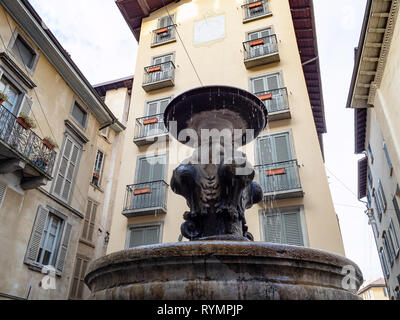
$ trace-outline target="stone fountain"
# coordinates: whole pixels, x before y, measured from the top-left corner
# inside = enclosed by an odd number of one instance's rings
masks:
[[[188,91],[178,96],[168,106],[164,115],[164,122],[172,135],[182,143],[194,148],[193,155],[175,169],[171,182],[172,190],[186,199],[189,210],[183,214],[184,221],[181,226],[181,234],[190,241],[139,247],[119,252],[100,258],[92,263],[85,278],[86,283],[92,291],[90,299],[128,299],[203,300],[306,299],[358,299],[356,293],[362,282],[361,270],[352,262],[341,256],[320,250],[260,242],[255,242],[246,224],[245,211],[263,199],[263,193],[259,184],[253,181],[256,172],[245,156],[238,148],[254,140],[267,125],[267,111],[265,105],[257,97],[242,89],[224,86],[207,86]]]

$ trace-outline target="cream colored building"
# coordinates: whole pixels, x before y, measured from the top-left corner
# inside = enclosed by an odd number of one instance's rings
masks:
[[[358,292],[358,295],[364,300],[389,300],[388,294],[388,290],[387,290],[385,281],[384,277],[374,281],[365,281],[361,286]]]
[[[355,114],[355,153],[366,155],[359,162],[358,167],[359,189],[358,193],[360,199],[366,198],[369,220],[373,230],[384,274],[391,299],[400,299],[400,239],[400,192],[398,176],[400,178],[400,131],[399,126],[400,116],[398,108],[400,101],[398,90],[400,83],[399,65],[400,43],[399,0],[388,1],[368,0],[359,43],[356,52],[355,65],[347,104],[347,108],[354,108]]]
[[[115,173],[119,171],[120,140],[124,127],[124,118],[115,116],[82,74],[66,52],[42,22],[27,0],[0,0],[0,90],[8,95],[8,100],[0,106],[0,241],[2,245],[0,251],[0,299],[56,299],[79,298],[85,295],[82,279],[88,262],[105,254],[109,236],[111,222],[109,213],[113,211],[115,187]],[[35,129],[23,128],[18,119],[22,112],[28,115],[38,123]],[[108,104],[118,112],[130,108],[125,99],[115,99]],[[52,150],[43,144],[43,140],[47,135],[60,146]],[[127,92],[128,86],[119,90]]]
[[[264,100],[269,110],[269,128],[263,132],[257,141],[244,147],[249,159],[256,167],[257,179],[263,186],[266,200],[246,212],[247,224],[256,241],[269,241],[318,248],[345,255],[338,220],[333,205],[324,166],[322,136],[326,131],[314,17],[312,1],[284,0],[264,0],[248,3],[241,0],[203,0],[165,1],[166,8],[161,0],[118,0],[117,4],[139,44],[137,57],[132,99],[134,106],[129,114],[123,147],[121,167],[116,191],[110,242],[107,253],[145,244],[176,242],[180,240],[180,226],[183,221],[182,215],[188,208],[183,197],[174,194],[168,185],[174,168],[192,152],[168,136],[163,123],[162,113],[170,100],[184,91],[203,85],[226,85],[239,87],[254,93]],[[147,159],[166,159],[166,165],[155,164]]]

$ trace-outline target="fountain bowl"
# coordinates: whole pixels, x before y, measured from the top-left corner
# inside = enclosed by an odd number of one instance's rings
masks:
[[[196,131],[198,137],[201,137],[201,129],[216,129],[220,131],[225,129],[234,130],[242,130],[242,134],[237,136],[236,142],[244,145],[252,141],[267,126],[268,113],[265,105],[258,97],[247,91],[242,89],[230,86],[218,86],[205,86],[192,89],[185,92],[179,95],[170,102],[164,113],[164,123],[174,137],[184,144],[194,147],[193,141],[188,138],[184,141],[178,139],[180,133],[185,129],[192,129]],[[171,130],[170,122],[176,121],[177,125],[177,130]],[[246,129],[254,130],[254,135],[249,137],[246,133]]]
[[[356,293],[363,279],[360,269],[351,261],[341,256],[320,250],[300,247],[259,242],[217,241],[192,241],[139,247],[114,253],[93,261],[84,280],[93,293],[88,299],[101,300],[360,300]]]

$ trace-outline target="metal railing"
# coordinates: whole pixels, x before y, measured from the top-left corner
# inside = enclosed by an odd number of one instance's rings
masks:
[[[152,182],[129,185],[127,187],[125,200],[124,211],[137,211],[149,209],[162,209],[167,210],[167,191],[168,185],[165,181],[161,180]]]
[[[270,13],[270,10],[268,5],[267,0],[261,0],[257,1],[252,1],[247,3],[243,5],[242,6],[244,14],[244,20],[252,19]]]
[[[143,85],[145,85],[158,82],[165,80],[172,80],[174,79],[175,71],[175,66],[173,62],[172,61],[168,61],[168,62],[163,63],[146,67],[145,68],[145,72],[144,76]]]
[[[269,36],[243,42],[244,52],[244,59],[247,60],[256,58],[272,54],[278,52],[278,47],[277,38],[275,34]]]
[[[162,43],[170,41],[175,39],[175,25],[172,25],[165,27],[154,30],[153,33],[152,45],[162,44]]]
[[[22,158],[30,161],[31,165],[48,175],[51,176],[56,157],[56,152],[48,148],[43,144],[43,140],[31,130],[23,128],[17,121],[17,117],[2,105],[0,105],[0,139]]]
[[[164,114],[158,114],[156,115],[148,116],[136,119],[135,130],[135,139],[142,139],[147,137],[158,136],[163,134],[168,133],[168,131],[164,124],[163,118]]]
[[[260,92],[255,93],[256,96],[263,101],[269,113],[277,112],[282,111],[289,110],[289,104],[288,97],[287,88],[281,88],[272,90],[268,91]]]
[[[271,194],[277,192],[281,192],[301,189],[301,185],[300,180],[297,160],[293,160],[282,162],[269,164],[256,166],[259,176],[259,181],[262,187],[264,194]]]

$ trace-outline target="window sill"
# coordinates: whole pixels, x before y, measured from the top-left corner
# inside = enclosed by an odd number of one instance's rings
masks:
[[[151,48],[153,48],[167,44],[171,43],[176,42],[176,38],[172,38],[174,39],[167,40],[162,42],[154,43],[151,45]]]
[[[270,11],[269,13],[265,13],[265,14],[250,18],[245,19],[244,18],[243,23],[246,23],[260,19],[272,16],[272,14]]]
[[[80,237],[79,242],[88,246],[94,249],[95,248],[95,244],[94,244],[91,242],[82,238],[81,239]]]
[[[46,271],[48,272],[43,272],[43,269],[45,266],[38,264],[31,264],[25,263],[28,267],[28,269],[42,274],[44,275],[48,275],[49,274],[49,270]],[[60,272],[56,270],[55,272],[56,276],[61,277],[61,273]]]
[[[90,185],[96,190],[101,191],[99,192],[104,193],[104,190],[99,186],[97,186],[91,182]]]

